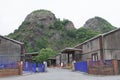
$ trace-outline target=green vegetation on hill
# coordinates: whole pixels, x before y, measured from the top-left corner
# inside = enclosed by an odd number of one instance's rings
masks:
[[[21,41],[25,43],[26,52],[30,52],[39,51],[43,49],[44,48],[50,48],[56,52],[57,53],[61,50],[66,47],[73,47],[78,44],[97,35],[100,33],[99,31],[91,29],[91,27],[87,28],[86,27],[82,27],[78,29],[75,29],[73,23],[70,21],[66,19],[63,20],[57,19],[53,13],[49,11],[45,10],[38,10],[31,13],[26,17],[24,21],[17,30],[14,31],[14,33],[9,34],[8,37],[15,39],[19,41]],[[100,29],[104,32],[112,30],[114,28],[109,27],[109,25],[108,24],[104,24],[104,20],[97,18],[97,22],[101,24],[100,26],[105,26],[107,27],[102,27],[105,29]],[[95,25],[98,26],[100,25]]]
[[[51,25],[50,24],[49,29],[62,30],[66,29],[65,28],[65,25],[70,21],[66,19],[65,18],[62,22],[60,19],[56,19],[56,20],[53,25]]]

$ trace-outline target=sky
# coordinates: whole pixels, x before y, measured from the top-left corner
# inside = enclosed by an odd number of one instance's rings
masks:
[[[105,19],[113,25],[113,26],[120,27],[120,0],[0,0],[0,35],[8,35],[10,33],[14,32],[15,29],[19,29],[18,28],[24,20],[26,16],[32,12],[32,11],[37,10],[44,9],[49,10],[54,13],[57,18],[63,19],[67,19],[71,20],[74,24],[76,28],[79,28],[84,25],[87,20],[96,16],[97,16],[101,17]]]

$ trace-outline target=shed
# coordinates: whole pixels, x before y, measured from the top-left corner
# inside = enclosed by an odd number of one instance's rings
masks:
[[[48,59],[49,61],[49,65],[51,66],[55,66],[59,67],[61,63],[61,53],[58,54]]]
[[[79,57],[82,55],[80,54],[82,52],[82,49],[78,49],[78,48],[66,48],[61,51],[61,62],[64,62],[65,65],[68,65],[71,64],[73,60],[76,60],[77,61],[79,60]],[[79,56],[79,57],[78,56]],[[77,57],[78,57],[78,58]]]
[[[24,61],[27,62],[32,62],[32,58],[38,55],[40,53],[38,52],[34,52],[30,53],[25,53],[25,56]]]

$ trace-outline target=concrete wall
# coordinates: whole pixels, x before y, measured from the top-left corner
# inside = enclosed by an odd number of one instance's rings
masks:
[[[81,53],[82,55],[82,53],[78,51],[75,51],[75,56],[74,54],[75,60],[76,61],[81,61],[82,59]]]
[[[87,58],[92,58],[92,54],[98,53],[96,54],[98,54],[98,58],[100,61],[100,38],[99,37],[95,39],[94,39],[83,44],[82,47],[83,52],[82,53],[82,60],[85,60],[86,62]]]
[[[7,62],[20,61],[21,49],[21,45],[9,40],[5,39],[1,37],[0,38],[0,62]]]
[[[104,43],[103,41],[104,47],[104,59],[119,59],[120,61],[120,30],[118,30],[116,31],[111,33],[103,36],[103,37]]]

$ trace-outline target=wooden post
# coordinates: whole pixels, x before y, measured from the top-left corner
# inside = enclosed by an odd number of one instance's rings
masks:
[[[118,73],[118,61],[115,59],[112,60],[112,61],[114,73],[114,75],[117,75]]]

